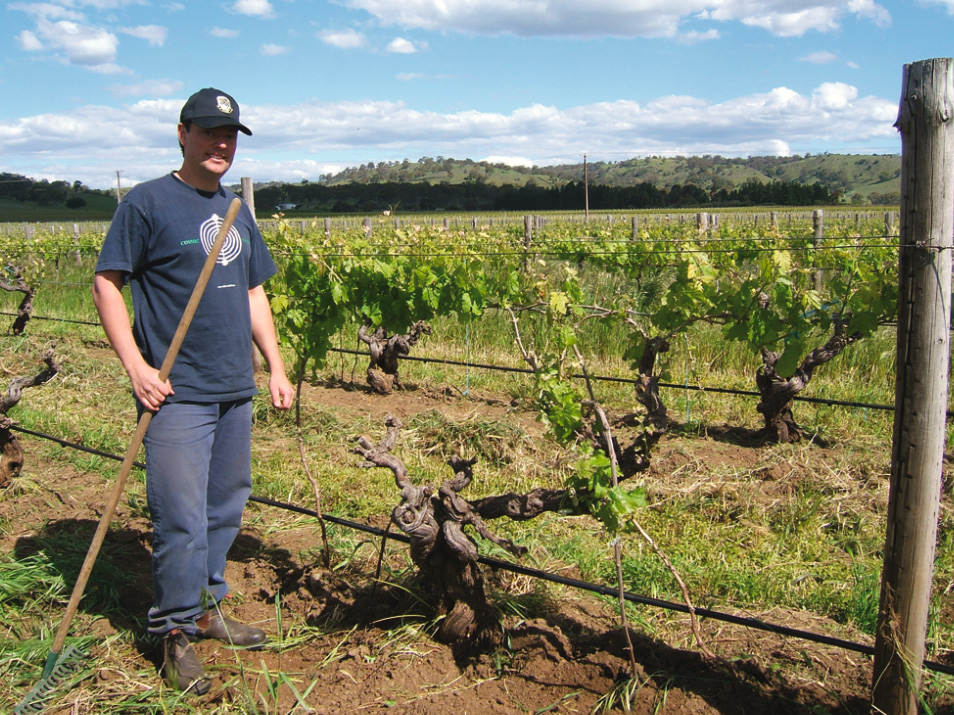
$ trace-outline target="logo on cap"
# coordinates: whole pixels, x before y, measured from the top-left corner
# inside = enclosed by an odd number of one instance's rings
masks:
[[[216,105],[218,110],[223,113],[227,114],[231,114],[233,110],[231,103],[228,97],[220,95],[216,97]]]

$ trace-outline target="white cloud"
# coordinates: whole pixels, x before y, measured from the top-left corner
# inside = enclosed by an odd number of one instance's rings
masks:
[[[106,29],[89,24],[81,14],[70,8],[52,3],[18,3],[9,5],[9,9],[24,11],[33,19],[35,25],[33,29],[21,31],[16,39],[22,50],[33,52],[50,52],[54,58],[100,73],[107,74],[125,73],[129,71],[115,64],[119,42],[116,34]]]
[[[397,37],[389,43],[386,49],[388,53],[403,54],[413,54],[419,51],[413,42],[401,37]]]
[[[812,99],[812,104],[817,107],[826,111],[836,111],[843,110],[850,106],[853,101],[857,99],[858,92],[855,87],[842,83],[823,83],[813,92]]]
[[[136,97],[140,96],[159,97],[172,95],[181,90],[184,85],[182,81],[176,80],[150,80],[131,84],[113,85],[106,88],[113,96],[120,97]]]
[[[24,30],[17,36],[17,40],[21,47],[26,51],[40,51],[44,49],[44,46],[34,32],[28,30]]]
[[[766,92],[716,103],[685,96],[660,97],[646,104],[623,100],[563,109],[538,104],[521,107],[508,114],[468,111],[449,114],[422,112],[396,102],[314,103],[262,110],[252,107],[246,110],[260,135],[274,137],[281,151],[301,154],[319,146],[326,150],[370,151],[375,160],[391,158],[387,154],[455,156],[461,158],[480,156],[517,156],[541,163],[543,158],[583,153],[612,155],[719,153],[737,155],[787,152],[834,141],[843,152],[862,142],[881,142],[892,147],[897,138],[893,126],[897,103],[872,97],[859,97],[856,88],[838,83],[824,83],[809,97],[783,87]]]
[[[71,64],[86,66],[92,68],[102,65],[111,65],[117,54],[118,42],[116,35],[103,29],[80,24],[72,21],[64,20],[53,22],[42,19],[37,23],[37,35],[41,40],[45,47],[64,53]]]
[[[678,37],[679,43],[691,45],[698,44],[702,42],[720,39],[721,35],[717,29],[711,29],[705,32],[692,31],[681,33]]]
[[[265,43],[260,48],[260,53],[264,56],[277,56],[285,54],[291,49],[286,46],[276,45],[278,44]]]
[[[98,10],[112,10],[132,5],[139,5],[146,4],[141,0],[60,0],[64,5],[89,7]]]
[[[883,7],[879,5],[872,0],[849,0],[848,7],[849,12],[863,18],[869,19],[880,27],[888,27],[891,23],[891,17],[889,12]]]
[[[266,18],[271,18],[275,15],[273,5],[267,0],[237,0],[231,8],[234,13],[245,15]]]
[[[146,40],[150,46],[163,46],[168,34],[168,28],[162,26],[152,25],[145,25],[143,26],[120,28],[120,32],[137,38]]]
[[[830,64],[838,60],[837,54],[829,51],[817,51],[804,56],[800,58],[800,61],[819,65]]]
[[[422,79],[441,80],[458,80],[461,78],[457,75],[443,74],[427,74],[416,72],[408,72],[404,73],[399,73],[395,75],[396,79],[403,81],[409,81]]]
[[[317,37],[326,44],[342,49],[357,49],[366,46],[367,40],[363,34],[352,29],[345,30],[325,30],[318,33]]]
[[[531,168],[534,166],[534,162],[526,157],[498,156],[491,155],[479,160],[491,164],[503,164],[507,166],[519,166]]]
[[[744,24],[762,28],[776,35],[784,37],[801,36],[810,30],[822,32],[833,32],[839,29],[839,19],[841,14],[837,7],[827,6],[820,6],[792,12],[764,12],[739,18]]]
[[[131,75],[135,74],[131,69],[118,65],[115,63],[103,63],[88,67],[89,70],[96,73],[110,75],[117,74]]]
[[[946,8],[949,14],[954,15],[954,0],[922,0],[928,3],[938,4]]]
[[[472,110],[450,113],[417,110],[406,103],[381,101],[321,102],[314,100],[281,106],[242,104],[243,120],[256,130],[253,138],[241,137],[237,163],[229,176],[251,176],[257,180],[297,180],[328,172],[312,169],[347,156],[347,164],[436,155],[542,165],[577,160],[585,151],[592,160],[648,156],[719,154],[729,156],[800,153],[820,150],[888,153],[900,151],[900,140],[893,126],[897,113],[896,101],[861,95],[853,85],[826,81],[807,96],[785,87],[715,102],[691,96],[662,96],[645,103],[623,100],[563,108],[534,103],[503,113]],[[180,161],[173,133],[183,98],[142,101],[120,107],[84,106],[66,113],[26,116],[0,123],[0,168],[35,176],[50,167],[49,157],[54,154],[64,171],[58,177],[100,187],[120,168],[130,180],[143,180],[160,175]],[[115,87],[112,92],[134,95],[137,87],[149,96],[171,96],[159,86],[133,85]],[[117,157],[127,157],[127,165],[117,165]]]
[[[76,21],[84,20],[82,14],[63,5],[59,5],[51,3],[13,3],[8,6],[8,9],[22,11],[35,19],[55,20],[64,19]]]
[[[570,36],[679,37],[679,24],[688,19],[705,19],[726,22],[741,22],[783,36],[798,36],[810,31],[829,32],[839,29],[843,16],[854,15],[882,25],[890,23],[890,15],[884,7],[871,0],[770,0],[763,2],[748,0],[617,0],[535,0],[531,2],[518,2],[514,0],[342,0],[349,8],[367,11],[384,24],[438,31],[454,31],[475,34],[511,34],[519,36]],[[709,31],[700,34],[700,39],[710,39]],[[935,0],[950,3],[954,0]]]
[[[238,30],[229,29],[227,28],[213,27],[210,33],[213,37],[228,39],[233,39],[238,37],[240,33]]]

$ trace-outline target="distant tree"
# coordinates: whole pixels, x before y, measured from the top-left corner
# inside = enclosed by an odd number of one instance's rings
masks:
[[[900,205],[900,192],[889,192],[883,193],[873,192],[868,195],[868,201],[873,205]]]

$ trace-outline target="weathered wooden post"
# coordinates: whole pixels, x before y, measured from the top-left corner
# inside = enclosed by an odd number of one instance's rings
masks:
[[[813,245],[816,251],[821,248],[824,235],[824,211],[819,209],[813,211],[812,217],[813,225]],[[817,292],[821,293],[823,289],[823,281],[822,270],[817,266],[818,254],[816,253],[813,260],[814,264],[813,278],[814,282],[814,287]]]
[[[254,188],[252,177],[241,177],[240,181],[242,197],[245,202],[248,206],[254,219],[256,215],[255,210]]]
[[[73,223],[73,238],[77,245],[77,247],[74,253],[75,263],[78,266],[82,264],[82,253],[81,249],[79,245],[80,237],[80,229],[78,223]]]
[[[533,215],[524,215],[524,250],[523,269],[527,270],[529,266],[533,232]]]
[[[896,396],[889,503],[873,675],[872,710],[888,715],[915,715],[922,674],[937,532],[948,391],[950,348],[950,309],[954,212],[954,58],[926,60],[905,66],[898,121],[902,142],[899,287]]]

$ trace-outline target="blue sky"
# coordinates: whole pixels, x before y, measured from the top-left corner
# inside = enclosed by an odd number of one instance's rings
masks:
[[[161,0],[48,0],[7,2],[0,14],[0,170],[38,178],[78,180],[94,188],[114,187],[118,170],[127,186],[179,167],[175,128],[182,103],[194,90],[211,85],[234,95],[254,136],[240,136],[238,157],[227,179],[301,181],[359,164],[437,156],[541,165],[650,156],[719,154],[733,156],[821,153],[900,153],[900,140],[894,127],[904,63],[954,54],[954,0],[883,2],[872,0],[240,0],[208,3]]]

